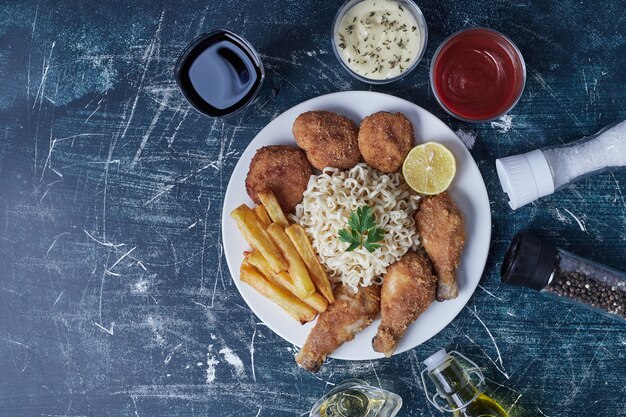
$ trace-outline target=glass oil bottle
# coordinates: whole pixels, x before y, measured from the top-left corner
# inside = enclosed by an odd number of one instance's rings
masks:
[[[322,397],[313,407],[309,415],[311,417],[394,417],[398,412],[402,405],[402,399],[398,395],[382,389],[370,386],[367,382],[357,379],[350,379],[345,381]]]
[[[428,401],[440,411],[453,413],[453,417],[508,417],[508,415],[498,403],[483,392],[485,387],[484,376],[477,365],[459,352],[454,351],[447,353],[445,349],[441,349],[423,362],[428,367],[422,371],[421,376],[423,385]],[[426,383],[425,373],[436,387],[436,393],[431,396]],[[465,369],[453,355],[458,356],[471,365],[469,369]],[[476,385],[471,381],[471,376],[477,377],[479,381]],[[440,404],[443,399],[447,404]]]

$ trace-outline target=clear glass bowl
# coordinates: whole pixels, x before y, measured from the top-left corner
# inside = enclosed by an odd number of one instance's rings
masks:
[[[447,113],[456,118],[465,122],[476,123],[491,121],[499,118],[509,112],[518,102],[521,97],[525,87],[526,77],[526,68],[524,59],[520,51],[512,40],[503,34],[495,30],[482,27],[474,27],[460,30],[447,37],[438,47],[433,56],[430,66],[430,86],[438,103]],[[458,114],[453,110],[447,107],[441,99],[435,85],[434,76],[435,78],[434,70],[438,60],[439,55],[446,46],[459,37],[473,31],[484,31],[499,39],[506,44],[513,52],[518,63],[517,69],[521,74],[521,80],[517,88],[516,97],[506,109],[495,116],[481,119],[477,118],[473,119],[464,117]]]
[[[326,394],[318,400],[309,413],[309,417],[333,416],[338,417],[344,417],[356,415],[363,417],[392,417],[396,416],[402,406],[402,398],[398,395],[380,388],[374,387],[362,380],[353,378],[344,381]]]
[[[226,29],[215,29],[198,37],[185,48],[179,57],[174,70],[177,84],[184,97],[193,108],[203,114],[212,117],[231,117],[247,108],[253,102],[260,90],[265,78],[265,70],[259,55],[252,45],[244,38]],[[195,59],[217,41],[227,41],[240,51],[247,58],[254,69],[256,80],[248,92],[240,100],[226,108],[218,108],[204,99],[197,91],[189,75],[189,71]],[[207,72],[206,80],[211,79],[212,75]]]
[[[338,32],[339,26],[346,13],[354,6],[365,0],[348,0],[340,7],[334,19],[331,34],[331,42],[333,51],[337,59],[345,70],[357,79],[363,82],[377,85],[390,83],[402,79],[414,70],[418,65],[423,57],[426,49],[428,38],[428,33],[426,21],[423,14],[417,5],[411,0],[393,0],[411,12],[417,23],[421,36],[421,48],[414,61],[406,70],[397,76],[385,79],[374,79],[362,76],[350,68],[342,59],[335,41],[335,36]]]

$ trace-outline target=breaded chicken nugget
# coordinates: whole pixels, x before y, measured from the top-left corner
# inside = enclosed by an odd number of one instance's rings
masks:
[[[358,146],[358,127],[353,121],[346,117],[329,111],[310,111],[300,114],[296,119],[292,128],[293,134],[297,143],[306,153],[309,160],[314,167],[321,170],[328,166],[341,169],[348,169],[354,167],[359,161],[361,156]]]
[[[407,117],[401,113],[378,112],[364,118],[360,126],[358,137],[358,146],[366,163],[376,169],[387,173],[391,173],[398,170],[414,144],[414,133],[413,126]]]
[[[274,193],[281,207],[285,213],[293,213],[296,206],[303,198],[303,194],[307,187],[309,179],[313,172],[312,168],[303,151],[294,147],[278,145],[261,147],[253,157],[245,182],[248,195],[255,203],[261,204],[257,194],[263,191],[270,190]]]

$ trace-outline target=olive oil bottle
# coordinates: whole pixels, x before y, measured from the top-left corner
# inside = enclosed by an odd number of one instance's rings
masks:
[[[397,395],[382,389],[371,386],[364,381],[357,379],[350,379],[345,381],[321,398],[313,407],[310,413],[310,417],[394,417],[400,409],[402,405],[402,399]]]
[[[441,349],[423,362],[427,368],[421,373],[422,381],[427,398],[432,405],[442,412],[452,412],[454,417],[508,417],[508,415],[496,401],[483,393],[485,384],[483,375],[478,366],[463,355],[454,351],[447,353],[445,349]],[[428,391],[425,375],[426,373],[436,388],[436,393],[431,396]],[[453,354],[463,359],[473,367],[465,369]],[[478,378],[478,385],[472,383],[471,378],[472,374]],[[444,400],[447,404],[440,404]]]

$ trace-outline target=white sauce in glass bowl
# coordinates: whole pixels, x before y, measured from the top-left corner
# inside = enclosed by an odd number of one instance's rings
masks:
[[[395,77],[406,71],[421,54],[424,45],[422,31],[412,12],[396,0],[364,0],[351,7],[342,18],[334,35],[334,40],[340,57],[347,66],[360,76],[371,79],[382,80]]]

